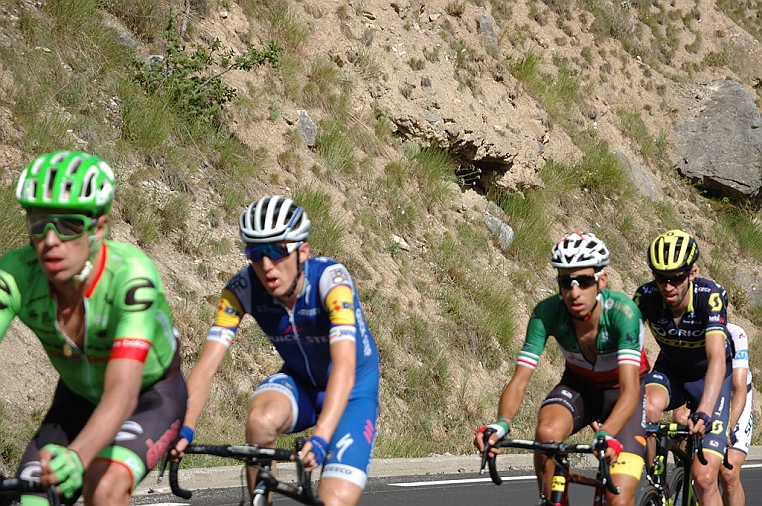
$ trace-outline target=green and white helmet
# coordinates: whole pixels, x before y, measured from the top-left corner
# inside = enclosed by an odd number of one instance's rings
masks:
[[[36,208],[77,211],[94,217],[109,212],[114,197],[115,181],[113,170],[107,163],[98,157],[80,151],[58,151],[39,156],[22,172],[16,188],[16,198],[24,209]]]

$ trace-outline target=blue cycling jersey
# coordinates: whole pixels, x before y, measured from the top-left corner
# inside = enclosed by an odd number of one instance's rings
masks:
[[[304,285],[291,311],[266,291],[251,266],[245,267],[230,279],[223,291],[214,324],[206,338],[229,345],[244,315],[248,313],[255,319],[283,359],[287,372],[309,386],[326,388],[331,364],[330,343],[347,339],[356,342],[356,355],[355,392],[361,389],[377,393],[379,373],[377,346],[368,328],[351,276],[343,265],[327,257],[309,258],[304,264]]]

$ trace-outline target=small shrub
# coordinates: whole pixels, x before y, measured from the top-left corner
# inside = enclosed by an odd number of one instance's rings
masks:
[[[448,3],[445,8],[446,13],[451,16],[460,18],[464,14],[465,10],[465,3],[461,1],[457,0]]]

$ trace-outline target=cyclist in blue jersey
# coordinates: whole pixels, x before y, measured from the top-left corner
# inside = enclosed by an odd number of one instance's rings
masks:
[[[526,341],[519,355],[514,374],[503,391],[499,404],[497,422],[477,430],[474,442],[480,452],[484,450],[484,432],[488,427],[495,431],[490,440],[492,444],[510,432],[511,426],[523,400],[529,380],[550,337],[554,337],[566,361],[566,368],[560,382],[543,401],[538,416],[535,439],[542,442],[562,441],[590,425],[595,431],[594,445],[601,435],[608,441],[607,457],[611,463],[612,481],[623,490],[617,495],[607,492],[607,503],[613,506],[633,506],[635,492],[643,467],[645,447],[644,409],[645,395],[642,379],[650,368],[644,350],[644,327],[639,310],[626,294],[606,289],[607,275],[603,268],[609,264],[610,254],[604,243],[593,234],[576,232],[565,236],[552,248],[551,265],[558,269],[559,293],[540,302],[533,311],[526,332]],[[542,506],[548,506],[555,463],[539,452],[535,454],[535,464]]]
[[[722,502],[717,483],[719,470],[727,448],[727,437],[732,384],[732,341],[728,339],[726,294],[724,289],[712,281],[697,276],[698,244],[693,236],[681,230],[671,230],[653,239],[648,251],[648,260],[655,279],[639,287],[634,298],[661,349],[652,371],[646,378],[647,418],[648,422],[659,422],[663,411],[677,408],[687,402],[695,414],[688,422],[691,432],[701,434],[707,464],[703,465],[698,459],[694,459],[692,470],[697,497],[701,506],[720,506]],[[648,438],[647,462],[651,465],[655,451],[655,438]]]
[[[158,462],[176,438],[184,416],[187,394],[180,368],[179,342],[164,295],[163,286],[153,262],[141,251],[132,245],[106,240],[115,185],[113,171],[105,161],[83,152],[59,151],[39,156],[21,173],[15,195],[24,210],[31,243],[0,257],[0,336],[4,335],[16,316],[35,333],[60,377],[50,408],[22,457],[16,476],[39,480],[45,485],[57,485],[67,504],[73,504],[81,494],[86,505],[128,505],[134,488]],[[46,496],[22,495],[23,506],[48,506]]]
[[[379,367],[376,345],[367,325],[353,281],[344,266],[327,257],[310,258],[309,236],[311,224],[304,209],[291,200],[278,196],[268,196],[250,205],[240,216],[239,227],[249,264],[232,277],[223,290],[217,313],[199,359],[187,379],[190,399],[186,416],[174,454],[179,457],[191,441],[210,389],[212,378],[234,337],[244,315],[251,314],[284,360],[281,370],[262,381],[251,398],[246,427],[247,442],[273,448],[279,435],[315,428],[299,456],[309,471],[323,464],[317,496],[328,506],[355,505],[359,500],[366,482],[375,439],[378,407]],[[251,492],[257,475],[250,471],[248,478]]]

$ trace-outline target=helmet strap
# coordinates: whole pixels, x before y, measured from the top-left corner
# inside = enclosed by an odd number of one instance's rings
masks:
[[[97,252],[100,248],[101,242],[94,234],[90,233],[88,238],[89,252],[90,254],[88,259],[85,263],[80,273],[72,277],[71,282],[84,282],[88,277],[92,271],[93,267],[93,263],[92,262]],[[94,227],[92,223],[89,232]]]
[[[289,290],[286,294],[286,297],[289,298],[292,296],[296,288],[299,279],[303,272],[303,265],[300,261],[299,256],[299,250],[297,247],[296,252],[296,258],[298,269],[297,273],[291,286]]]

